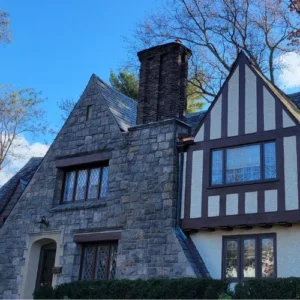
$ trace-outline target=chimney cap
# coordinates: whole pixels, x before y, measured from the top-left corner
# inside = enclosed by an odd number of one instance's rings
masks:
[[[174,48],[180,49],[180,51],[185,52],[186,52],[188,56],[191,56],[192,55],[192,51],[188,48],[182,44],[182,42],[178,39],[173,42],[168,43],[151,47],[147,49],[141,51],[137,53],[139,59],[147,57],[152,57],[158,54],[159,53],[166,53],[174,51]]]

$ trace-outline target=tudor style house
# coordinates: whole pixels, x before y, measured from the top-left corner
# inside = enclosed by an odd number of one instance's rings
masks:
[[[183,167],[183,185],[181,203],[181,228],[189,234],[201,256],[212,278],[225,278],[235,281],[253,278],[300,276],[300,259],[297,253],[300,245],[300,196],[299,176],[300,164],[300,147],[299,108],[300,93],[288,96],[274,86],[252,65],[244,54],[240,53],[227,79],[207,113],[203,116],[191,138],[182,143]]]
[[[299,174],[300,160],[297,155],[300,145],[300,93],[286,95],[266,79],[250,62],[244,53],[240,53],[229,75],[208,111],[186,115],[186,93],[188,62],[191,51],[180,43],[174,42],[144,50],[138,53],[141,64],[139,98],[137,102],[119,93],[93,75],[74,109],[31,179],[12,202],[4,195],[13,195],[12,186],[16,187],[23,176],[19,174],[14,184],[9,182],[0,189],[0,201],[11,204],[4,223],[0,230],[0,294],[2,298],[31,298],[34,289],[42,285],[54,285],[76,280],[126,278],[131,279],[161,277],[200,277],[225,278],[236,281],[252,278],[300,276],[300,257],[297,252],[300,246]]]

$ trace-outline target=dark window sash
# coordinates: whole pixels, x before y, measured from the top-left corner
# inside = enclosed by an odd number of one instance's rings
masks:
[[[266,143],[261,143],[260,146],[260,180],[265,180],[265,149],[264,144]]]
[[[270,140],[272,141],[268,141],[259,143],[254,143],[237,146],[228,147],[224,148],[220,148],[212,149],[212,151],[210,151],[210,187],[228,186],[232,185],[248,183],[254,183],[268,181],[273,180],[277,178],[277,142],[274,140]],[[259,145],[260,147],[260,178],[259,180],[239,181],[231,183],[227,183],[227,150],[230,149],[236,149],[251,146],[253,145]],[[266,178],[265,173],[265,149],[264,145],[268,144],[270,143],[274,143],[275,149],[275,159],[276,173],[274,178]],[[213,152],[216,151],[221,151],[222,153],[222,168],[223,166],[222,175],[222,183],[220,184],[215,184],[214,185],[212,176],[213,174]]]
[[[262,239],[272,239],[273,243],[273,271],[274,275],[270,278],[276,278],[277,276],[277,241],[275,233],[267,233],[265,234],[242,235],[230,236],[223,236],[223,240],[222,245],[223,245],[222,254],[222,278],[232,282],[248,280],[254,278],[254,277],[244,277],[244,241],[248,239],[254,239],[255,241],[255,278],[259,278],[262,279],[270,277],[262,277]],[[238,260],[237,265],[237,278],[230,278],[226,277],[227,249],[227,241],[237,241],[237,248],[238,254],[237,256]]]
[[[106,269],[106,280],[109,280],[110,278],[110,265],[112,253],[112,247],[114,246],[110,245],[108,252],[107,268]]]
[[[102,181],[103,175],[103,171],[104,167],[101,167],[100,169],[99,176],[98,189],[97,194],[98,198],[100,198],[101,192]]]
[[[241,259],[240,278],[243,280],[245,279],[249,279],[258,278],[259,276],[259,247],[259,238],[255,237],[247,236],[245,236],[240,238],[241,249],[240,253]],[[245,249],[245,241],[247,240],[254,240],[255,249],[254,253],[255,257],[254,256],[255,264],[255,276],[253,277],[248,277],[244,276],[244,267]]]
[[[111,276],[111,268],[110,270],[111,261],[113,257],[114,246],[118,245],[117,244],[117,243],[106,242],[103,242],[99,243],[95,243],[83,245],[82,250],[81,256],[81,260],[79,276],[79,280],[100,280],[97,277],[96,271],[99,253],[99,247],[104,246],[108,247],[108,255],[106,259],[106,263],[105,276],[104,280],[107,280],[112,279]],[[92,271],[89,278],[88,279],[84,278],[83,277],[84,266],[86,262],[85,259],[86,259],[85,252],[88,247],[91,247],[95,249],[94,254],[92,260]]]
[[[222,277],[230,281],[236,281],[238,280],[240,261],[240,247],[239,238],[232,237],[230,238],[224,238],[223,241],[223,252],[222,271]],[[227,269],[227,259],[228,249],[227,245],[229,241],[233,241],[237,243],[237,277],[226,277]]]
[[[102,177],[103,169],[109,165],[105,164],[98,167],[100,169],[99,173],[97,191],[97,197],[95,198],[88,198],[88,193],[90,182],[90,174],[92,170],[97,169],[97,167],[85,168],[77,169],[72,169],[65,172],[64,176],[62,194],[61,199],[61,203],[63,204],[68,203],[72,203],[77,202],[75,203],[84,202],[90,200],[96,200],[100,199],[102,182],[103,176]],[[76,194],[78,182],[78,175],[80,171],[84,171],[85,169],[87,172],[86,178],[86,182],[84,194],[84,199],[80,200],[76,200]],[[67,174],[71,172],[75,172],[74,184],[73,187],[72,196],[72,200],[70,201],[65,201],[65,192],[67,181],[66,182],[67,176]]]

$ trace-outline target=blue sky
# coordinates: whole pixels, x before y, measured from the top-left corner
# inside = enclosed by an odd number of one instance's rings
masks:
[[[46,0],[42,1],[34,0],[1,0],[0,7],[10,14],[12,37],[13,42],[8,45],[0,45],[0,84],[12,84],[18,88],[33,88],[37,91],[41,91],[43,96],[46,100],[43,106],[47,113],[47,120],[50,125],[58,130],[62,124],[61,114],[56,102],[66,98],[77,101],[84,89],[91,75],[95,73],[108,83],[110,69],[116,70],[125,63],[127,58],[127,51],[124,37],[131,37],[139,21],[144,19],[147,14],[157,11],[163,0]],[[33,137],[24,135],[20,137],[19,143],[20,147],[13,150],[19,155],[19,159],[11,158],[4,171],[4,167],[0,174],[0,186],[25,164],[31,156],[39,156],[44,155],[54,137],[53,135]],[[295,92],[299,90],[300,66],[300,54],[292,53],[282,58],[292,70],[285,70],[281,75],[282,88],[288,92]]]
[[[0,84],[12,84],[18,88],[33,88],[37,91],[41,91],[44,98],[47,98],[43,106],[47,114],[47,122],[57,130],[62,126],[61,114],[56,102],[66,98],[78,100],[93,73],[108,82],[110,69],[116,70],[126,62],[127,54],[124,36],[132,36],[137,23],[160,5],[161,0],[49,0],[42,1],[33,0],[1,0],[0,7],[10,14],[12,37],[12,43],[7,45],[0,45]],[[20,136],[13,151],[15,155],[6,159],[6,163],[0,174],[0,187],[23,166],[33,156],[41,156],[45,154],[55,136],[51,135],[34,137],[26,135]]]
[[[15,0],[1,0],[1,8],[10,13],[13,44],[0,46],[0,84],[13,84],[17,87],[24,88],[30,87],[42,92],[46,100],[44,107],[47,112],[48,121],[55,126],[61,125],[60,112],[56,103],[63,98],[69,98],[77,101],[93,72],[104,80],[108,81],[110,69],[117,70],[125,61],[127,57],[123,36],[131,36],[137,22],[159,5],[160,0],[111,0],[107,1],[101,0],[52,0],[45,1],[29,0],[25,1]]]

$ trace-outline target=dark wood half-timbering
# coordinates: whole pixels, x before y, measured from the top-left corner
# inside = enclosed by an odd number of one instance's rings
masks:
[[[255,226],[259,224],[266,224],[265,226],[285,221],[296,222],[300,220],[298,216],[300,205],[299,199],[300,189],[298,171],[300,160],[297,156],[300,151],[300,134],[299,119],[300,113],[286,97],[278,92],[251,64],[242,52],[234,65],[229,76],[201,122],[195,134],[194,143],[186,144],[183,149],[187,158],[185,182],[183,195],[184,213],[181,223],[184,230],[201,230],[207,228],[229,228],[243,226]],[[227,149],[241,151],[252,145],[260,145],[259,156],[253,159],[259,160],[260,175],[256,179],[243,181],[235,180],[231,184],[226,181],[227,172],[226,157]],[[222,163],[222,182],[212,184],[212,151],[220,152]],[[274,174],[270,177],[266,177],[265,168],[270,162],[270,155],[272,155]],[[265,145],[272,145],[273,153],[265,152]]]

